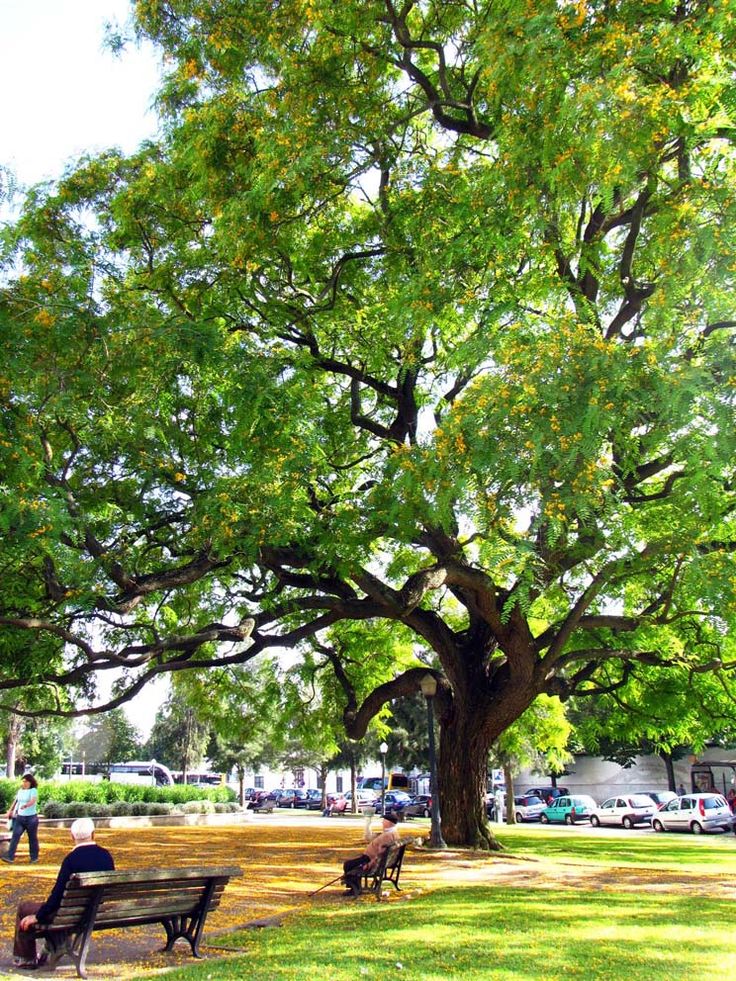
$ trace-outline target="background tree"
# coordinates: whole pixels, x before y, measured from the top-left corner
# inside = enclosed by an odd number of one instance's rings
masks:
[[[390,702],[391,715],[385,722],[385,732],[373,738],[369,744],[372,759],[379,759],[378,745],[384,737],[389,748],[386,756],[387,766],[409,771],[413,770],[427,772],[429,767],[429,757],[427,723],[427,708],[425,698],[420,694],[415,694]]]
[[[77,758],[84,758],[87,764],[100,764],[107,766],[112,763],[141,758],[142,742],[140,733],[127,717],[123,709],[117,708],[91,718],[87,730],[78,740],[75,752]]]
[[[557,698],[540,695],[516,722],[509,726],[492,747],[489,764],[503,769],[506,792],[506,818],[509,823],[514,822],[514,776],[521,769],[537,769],[543,772],[561,773],[565,765],[571,758],[568,746],[573,727],[567,718],[564,707]]]
[[[223,772],[237,771],[241,807],[245,804],[245,770],[258,772],[261,766],[275,766],[284,742],[278,726],[281,691],[275,664],[271,659],[264,658],[256,662],[241,666],[193,673],[182,678],[179,689],[189,708],[211,733],[206,752],[213,766]]]
[[[38,776],[49,778],[58,773],[63,759],[68,755],[75,742],[70,719],[54,718],[45,719],[42,726],[15,712],[0,712],[0,737],[5,743],[6,774],[11,778],[19,772],[31,767]]]
[[[725,3],[542,0],[538,3],[364,0],[283,0],[277,6],[234,0],[148,0],[137,5],[138,31],[161,45],[171,69],[159,95],[164,136],[127,159],[112,151],[82,163],[55,186],[36,190],[6,240],[7,278],[0,301],[3,346],[0,523],[4,591],[0,601],[1,687],[87,685],[98,671],[124,671],[114,706],[162,672],[242,663],[272,648],[299,650],[336,674],[347,734],[357,740],[391,700],[414,692],[428,667],[437,672],[443,831],[450,844],[491,845],[482,807],[489,747],[541,694],[591,696],[636,679],[642,667],[733,671],[729,623],[735,608],[734,516],[734,80],[725,53],[734,48],[736,26]],[[329,640],[340,624],[358,647]],[[623,666],[612,683],[605,669],[617,661]]]
[[[163,762],[173,770],[180,771],[184,783],[189,771],[198,768],[203,761],[211,733],[210,725],[190,702],[185,693],[180,691],[175,687],[157,713],[146,747],[147,757]]]
[[[587,752],[598,754],[626,768],[633,764],[637,755],[656,754],[663,760],[669,789],[676,791],[674,762],[687,754],[699,754],[709,745],[733,746],[736,735],[734,725],[735,693],[729,679],[721,674],[704,674],[674,670],[665,674],[651,670],[639,672],[639,676],[593,703],[573,703],[570,708],[570,719],[574,726],[576,742]]]

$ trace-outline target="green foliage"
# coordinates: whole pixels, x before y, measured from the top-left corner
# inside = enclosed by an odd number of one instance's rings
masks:
[[[393,698],[416,691],[417,667],[431,665],[440,677],[441,770],[450,839],[477,841],[480,808],[461,807],[462,785],[480,786],[489,745],[540,696],[609,690],[608,666],[617,661],[638,677],[645,668],[735,671],[731,624],[736,603],[734,472],[736,172],[733,74],[726,53],[736,47],[736,24],[726,3],[559,2],[402,4],[285,0],[276,5],[232,0],[146,0],[136,5],[137,32],[161,45],[169,72],[159,94],[163,136],[127,158],[113,151],[82,161],[56,183],[32,191],[19,221],[4,234],[0,327],[6,366],[0,379],[0,538],[4,573],[0,615],[0,690],[26,685],[93,694],[95,672],[123,668],[118,691],[129,692],[164,671],[229,669],[274,648],[294,654],[283,696],[317,753],[335,752],[339,741],[329,720],[342,719],[350,738],[360,739]]]
[[[651,669],[639,672],[638,676],[613,692],[596,698],[576,700],[570,715],[575,731],[575,739],[583,750],[616,759],[626,766],[636,755],[644,752],[679,755],[685,752],[699,754],[709,745],[732,746],[736,740],[733,720],[736,697],[730,677],[723,673],[702,673],[681,669],[664,674]],[[619,669],[612,665],[608,670],[611,681],[618,680]]]
[[[176,687],[162,706],[158,709],[145,751],[147,757],[161,761],[172,770],[186,772],[197,768],[202,762],[210,735],[210,726],[200,718],[186,698],[186,694]]]
[[[493,746],[491,757],[492,762],[503,767],[508,766],[514,771],[525,769],[559,773],[571,758],[568,748],[573,727],[563,706],[558,699],[542,695],[512,724],[508,727]]]
[[[43,816],[49,819],[64,819],[85,816],[100,818],[124,816],[165,816],[171,813],[174,805],[170,803],[117,800],[107,803],[100,803],[93,801],[72,801],[65,803],[55,800],[48,800],[44,807]]]

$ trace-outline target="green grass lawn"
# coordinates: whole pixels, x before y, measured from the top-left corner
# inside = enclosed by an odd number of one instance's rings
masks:
[[[658,977],[696,981],[721,973],[736,955],[733,902],[724,896],[704,897],[693,891],[682,894],[655,877],[666,871],[668,880],[681,869],[736,873],[736,844],[732,836],[694,840],[691,836],[599,837],[531,833],[516,827],[500,834],[512,854],[589,864],[611,870],[603,885],[576,889],[497,887],[487,884],[463,884],[461,872],[457,886],[380,904],[370,899],[305,904],[303,912],[287,917],[283,927],[210,938],[213,944],[243,948],[244,955],[206,961],[167,973],[167,981],[214,981],[220,979],[339,981],[364,977],[433,981],[454,977],[466,979],[607,978],[648,981]],[[615,886],[615,869],[642,870],[642,888],[625,892]],[[655,878],[648,886],[647,869]]]
[[[496,830],[497,838],[512,855],[624,867],[669,868],[690,873],[722,873],[729,870],[736,877],[736,836],[729,834],[719,834],[698,837],[684,833],[648,834],[644,835],[619,833],[612,835],[602,830],[598,834],[592,827],[589,834],[582,835],[577,831],[559,827],[541,827],[537,825],[517,825]]]

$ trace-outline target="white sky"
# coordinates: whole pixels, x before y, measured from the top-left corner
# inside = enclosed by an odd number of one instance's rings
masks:
[[[65,166],[83,153],[116,146],[130,153],[141,141],[156,134],[157,120],[150,108],[158,77],[158,60],[152,47],[139,49],[132,45],[118,58],[104,48],[105,23],[126,24],[131,6],[128,0],[0,0],[0,165],[9,168],[23,187],[60,175]],[[147,736],[154,721],[154,715],[167,690],[167,684],[157,683],[142,693],[125,708],[132,722]],[[101,689],[108,688],[101,678]]]
[[[156,131],[156,119],[150,107],[158,76],[158,60],[151,46],[139,49],[132,45],[117,58],[103,47],[105,23],[126,24],[131,6],[128,0],[0,0],[0,164],[10,168],[25,186],[58,174],[66,164],[83,152],[117,145],[128,152]]]

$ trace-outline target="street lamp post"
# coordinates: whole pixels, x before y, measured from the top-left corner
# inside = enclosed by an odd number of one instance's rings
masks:
[[[427,709],[430,775],[431,813],[431,826],[429,843],[432,848],[441,849],[446,848],[446,844],[442,836],[440,806],[434,731],[434,723],[433,702],[437,689],[437,682],[435,676],[427,672],[420,681],[420,688],[426,700]]]
[[[379,747],[382,759],[382,777],[381,784],[382,782],[381,797],[381,812],[382,818],[385,817],[385,795],[386,791],[385,768],[385,762],[386,754],[388,750],[388,746],[386,742],[382,742]]]

